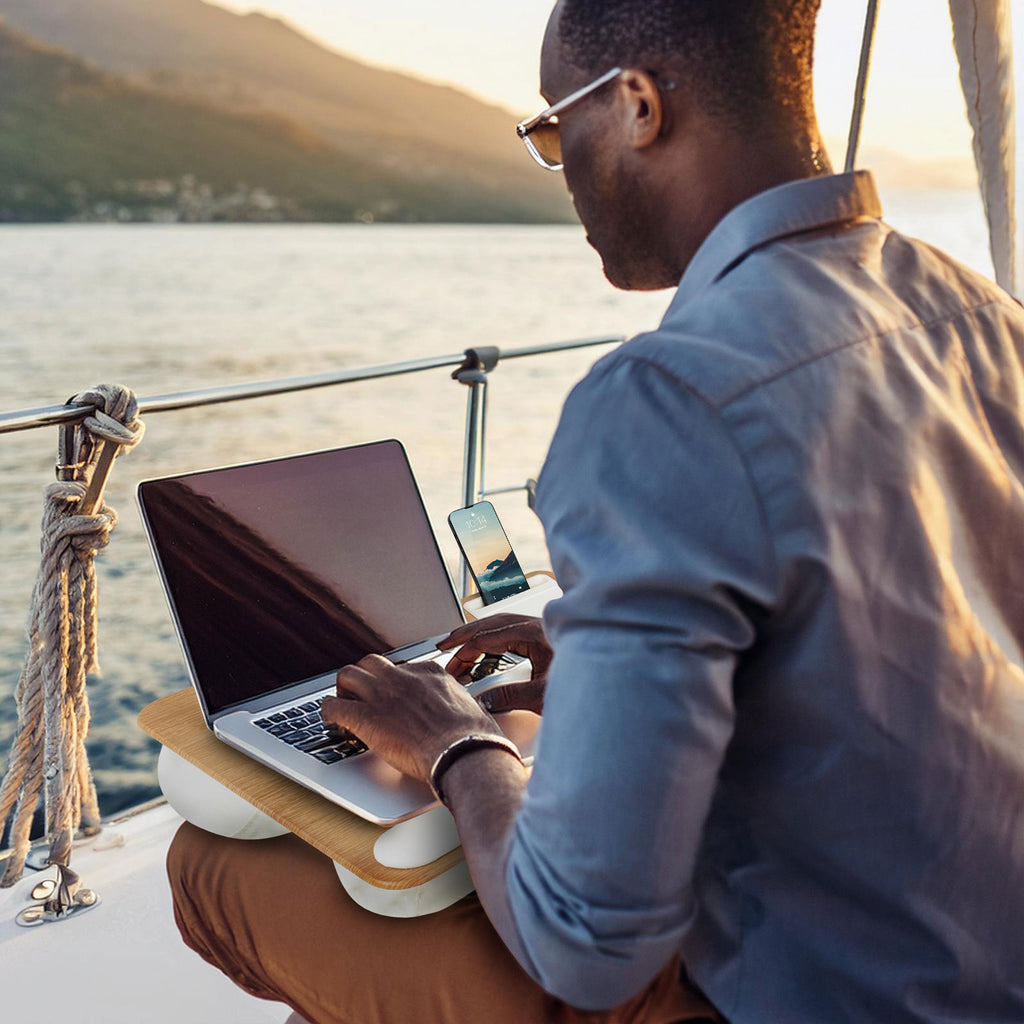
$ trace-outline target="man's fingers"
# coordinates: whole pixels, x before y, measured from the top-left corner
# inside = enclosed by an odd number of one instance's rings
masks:
[[[453,632],[450,637],[438,644],[439,649],[446,650],[459,643],[462,645],[448,664],[447,671],[457,679],[462,679],[482,655],[500,655],[510,652],[530,659],[533,665],[534,676],[546,676],[551,659],[550,649],[544,636],[543,627],[539,618],[501,614],[461,627]]]
[[[439,650],[448,650],[478,638],[485,635],[492,636],[505,630],[517,629],[527,624],[537,621],[534,617],[501,613],[463,625],[455,629],[448,637],[437,644]],[[489,651],[486,653],[506,653],[503,651]]]
[[[446,666],[447,673],[458,679],[471,669],[476,662],[485,652],[470,644],[467,644],[454,654]]]
[[[474,634],[480,630],[483,623],[480,620],[468,623],[454,629],[448,637],[438,642],[437,647],[441,650],[448,650],[461,644],[471,638]]]
[[[467,670],[483,655],[499,655],[511,652],[526,656],[528,644],[518,627],[500,627],[477,632],[468,637],[449,663],[447,671],[457,677]]]
[[[482,620],[477,620],[465,624],[454,629],[448,637],[438,642],[437,647],[442,650],[446,650],[464,643],[485,627],[486,623]]]
[[[479,702],[484,709],[493,714],[514,710],[528,710],[540,715],[543,709],[546,679],[538,679],[523,683],[513,683],[498,687],[486,692],[479,698]]]
[[[460,641],[456,635],[461,631],[456,629],[451,635],[437,642],[437,649],[443,651],[449,650],[458,645]],[[464,629],[466,627],[460,627],[460,629]]]
[[[392,667],[394,663],[384,656],[379,654],[372,653],[362,658],[356,665],[370,673],[376,672],[385,671]]]
[[[321,707],[321,715],[325,723],[341,729],[345,729],[361,736],[363,731],[361,727],[366,724],[368,713],[368,708],[358,700],[348,700],[338,697],[326,696],[322,702]]]
[[[351,695],[364,700],[373,689],[373,678],[369,673],[358,665],[350,665],[339,670],[336,677],[337,691],[339,695]]]

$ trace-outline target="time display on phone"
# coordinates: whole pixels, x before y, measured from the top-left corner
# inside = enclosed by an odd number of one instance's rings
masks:
[[[529,589],[529,585],[503,528],[491,503],[486,501],[452,513],[449,517],[449,524],[478,586],[484,604],[488,605]]]

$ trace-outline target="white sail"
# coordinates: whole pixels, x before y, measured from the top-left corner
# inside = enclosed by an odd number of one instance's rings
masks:
[[[982,197],[989,226],[990,245],[997,282],[1014,295],[1020,295],[1017,272],[1015,194],[1016,174],[1015,105],[1010,0],[949,0],[962,85],[974,138],[974,151]]]

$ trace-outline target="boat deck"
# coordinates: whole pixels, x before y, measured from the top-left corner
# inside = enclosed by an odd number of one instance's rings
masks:
[[[28,904],[30,889],[53,872],[30,872],[10,890],[0,890],[0,1018],[15,1024],[44,1017],[110,1024],[182,1024],[282,1024],[291,1012],[285,1005],[251,998],[181,943],[172,915],[170,893],[163,865],[167,847],[182,819],[165,803],[106,827],[99,837],[75,845],[71,863],[86,885],[101,895],[101,906],[70,920],[29,929],[16,926],[14,916]]]

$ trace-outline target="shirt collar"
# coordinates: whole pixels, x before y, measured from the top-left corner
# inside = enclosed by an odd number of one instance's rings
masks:
[[[872,174],[862,169],[851,173],[802,179],[769,189],[745,201],[730,211],[713,229],[698,249],[683,276],[668,313],[704,290],[750,252],[778,238],[861,217],[881,218],[882,210]]]

